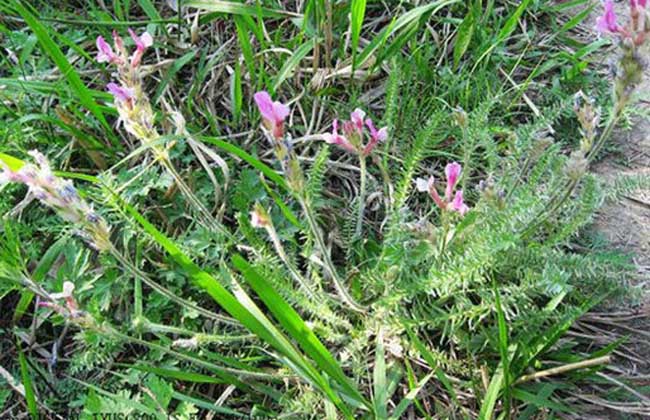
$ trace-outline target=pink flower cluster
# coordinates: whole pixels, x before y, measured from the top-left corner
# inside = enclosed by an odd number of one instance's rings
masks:
[[[416,188],[421,192],[428,192],[438,207],[445,211],[455,211],[462,215],[468,212],[469,208],[464,202],[462,189],[454,191],[462,172],[462,166],[456,162],[452,162],[446,166],[445,173],[447,181],[444,198],[439,195],[436,185],[435,179],[432,175],[429,179],[418,178],[416,181]]]
[[[135,45],[135,49],[129,57],[122,38],[114,30],[113,37],[115,50],[106,42],[102,36],[98,36],[96,43],[98,51],[96,59],[99,63],[106,62],[117,66],[119,75],[122,80],[121,84],[112,82],[107,85],[107,89],[114,97],[116,102],[125,105],[130,108],[132,107],[136,91],[133,85],[136,70],[140,64],[144,53],[147,48],[153,45],[153,38],[147,31],[139,36],[131,29],[127,29]]]
[[[365,112],[357,108],[351,113],[349,121],[344,121],[342,125],[343,134],[338,133],[339,124],[338,120],[334,120],[332,125],[333,130],[332,133],[325,133],[323,136],[327,143],[337,145],[350,152],[360,154],[367,157],[379,143],[385,141],[388,135],[387,126],[377,130],[370,118],[365,119]],[[363,145],[364,130],[364,126],[368,128],[370,139],[367,144]]]
[[[270,132],[272,137],[277,141],[281,141],[284,136],[284,121],[291,111],[288,106],[277,101],[273,101],[268,92],[264,91],[260,91],[254,94],[254,99],[262,116],[263,122],[266,129]]]
[[[633,45],[638,46],[643,44],[650,29],[650,17],[648,14],[647,7],[650,1],[646,0],[630,0],[629,4],[630,8],[630,20],[627,26],[623,26],[618,23],[618,18],[614,9],[614,4],[612,0],[604,0],[604,14],[598,18],[596,24],[596,29],[602,34],[608,33],[617,35],[624,39],[629,39]]]

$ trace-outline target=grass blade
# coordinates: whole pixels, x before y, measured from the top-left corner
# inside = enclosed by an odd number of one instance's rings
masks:
[[[351,30],[352,65],[352,71],[356,70],[356,59],[360,36],[366,9],[366,0],[352,0],[351,5],[351,23],[350,21]]]
[[[394,411],[389,420],[397,420],[403,418],[402,416],[408,407],[414,402],[417,395],[426,385],[433,375],[432,373],[429,373],[412,389],[404,397],[397,406]]]
[[[369,405],[358,390],[345,375],[339,365],[330,353],[306,324],[295,310],[288,305],[284,300],[242,256],[235,254],[232,258],[232,263],[240,272],[280,323],[324,372],[331,376],[349,395],[360,403]]]
[[[33,420],[38,420],[39,418],[38,410],[34,391],[33,387],[33,383],[31,377],[28,367],[26,359],[22,350],[18,344],[18,352],[21,375],[25,393],[25,397],[27,404],[29,412]]]
[[[318,41],[315,39],[310,39],[295,50],[291,57],[286,61],[280,70],[273,85],[272,91],[275,92],[278,88],[286,79],[290,77],[292,73],[295,69],[299,65],[301,60],[313,49],[315,44]]]
[[[211,12],[216,12],[225,14],[249,16],[254,17],[261,15],[261,17],[275,18],[284,17],[300,17],[303,15],[279,9],[274,9],[263,7],[254,6],[232,1],[212,0],[191,0],[183,3],[184,6],[191,7]]]
[[[388,396],[386,378],[386,364],[383,337],[383,331],[380,329],[377,335],[376,340],[375,360],[373,372],[373,396],[375,412],[375,418],[380,420],[388,418],[387,411]]]

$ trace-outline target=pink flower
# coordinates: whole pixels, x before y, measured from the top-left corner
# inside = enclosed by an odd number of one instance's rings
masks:
[[[419,192],[428,192],[431,197],[439,208],[444,211],[457,211],[462,217],[470,208],[463,202],[463,190],[456,191],[452,199],[455,187],[462,172],[462,166],[456,162],[452,162],[446,166],[445,171],[447,179],[445,198],[441,198],[438,192],[435,184],[435,180],[432,176],[427,180],[420,178],[416,179],[416,187]]]
[[[153,38],[148,32],[144,32],[141,36],[138,36],[133,30],[129,28],[128,31],[136,46],[136,50],[131,57],[131,68],[137,68],[140,63],[145,50],[147,48],[153,45]]]
[[[617,22],[617,17],[614,10],[614,5],[612,0],[604,0],[604,14],[597,19],[596,26],[597,31],[602,34],[605,33],[619,33],[622,29]]]
[[[120,61],[119,56],[115,55],[110,45],[106,42],[102,36],[97,36],[96,44],[98,51],[96,58],[97,62],[101,63],[103,62],[116,63]]]
[[[122,86],[112,82],[107,84],[107,89],[114,97],[117,102],[125,103],[130,105],[134,98],[135,94],[135,90],[132,88]]]
[[[421,178],[416,178],[416,187],[418,191],[423,192],[428,192],[431,197],[438,206],[439,207],[444,210],[448,206],[444,202],[439,195],[437,190],[435,186],[435,178],[431,175],[428,180]]]
[[[133,30],[129,28],[128,31],[130,35],[136,46],[136,49],[143,51],[147,48],[153,45],[153,39],[151,35],[146,31],[139,37]]]
[[[333,128],[332,133],[327,133],[323,134],[323,138],[327,143],[337,145],[343,148],[348,151],[352,152],[356,151],[354,147],[347,138],[339,134],[338,133],[338,121],[335,119],[332,124]]]
[[[454,199],[452,203],[452,208],[456,211],[463,215],[469,210],[469,207],[464,203],[463,198],[463,191],[461,190],[457,190]]]
[[[457,183],[462,171],[461,165],[456,162],[452,162],[446,166],[445,171],[446,176],[447,180],[447,184],[445,192],[445,197],[448,202],[451,199],[452,193]]]
[[[360,134],[362,132],[364,124],[364,120],[366,113],[362,110],[358,108],[356,108],[350,115],[351,119],[350,119]]]
[[[376,146],[379,143],[385,141],[388,135],[387,127],[383,127],[378,130],[374,127],[374,125],[369,117],[365,122],[370,132],[371,139],[368,144],[364,147],[363,152],[364,156],[368,156]]]
[[[264,122],[264,124],[276,140],[281,140],[284,136],[284,120],[289,114],[290,110],[288,106],[277,101],[274,102],[267,91],[262,91],[255,93],[254,98]]]

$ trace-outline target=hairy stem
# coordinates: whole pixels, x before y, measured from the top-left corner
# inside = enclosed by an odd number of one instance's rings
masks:
[[[358,200],[359,201],[356,227],[354,238],[360,238],[362,233],[363,219],[365,210],[366,188],[367,169],[366,164],[366,158],[361,153],[359,156],[360,180],[360,188]]]
[[[171,162],[168,157],[161,157],[160,160],[162,165],[170,174],[174,179],[181,192],[184,196],[194,208],[202,223],[203,223],[212,231],[222,233],[229,237],[231,236],[229,232],[213,217],[211,213],[201,202],[196,196],[188,185],[182,179]]]
[[[343,302],[352,310],[363,313],[366,311],[365,307],[355,301],[353,297],[349,293],[340,279],[331,259],[317,223],[314,213],[304,197],[300,197],[299,200],[308,222],[310,229],[318,247],[321,252],[324,265],[326,270],[332,279],[336,289]]]
[[[109,251],[111,255],[135,276],[139,277],[142,281],[144,283],[160,294],[183,307],[186,307],[193,310],[206,317],[222,322],[233,325],[239,325],[234,319],[220,315],[214,313],[182,298],[157,283],[137,267],[125,256],[112,245]]]
[[[316,294],[307,281],[301,274],[299,271],[289,259],[280,240],[276,230],[272,224],[269,224],[266,228],[268,234],[272,242],[276,252],[287,268],[294,279],[305,292],[309,298],[315,301],[317,300]]]

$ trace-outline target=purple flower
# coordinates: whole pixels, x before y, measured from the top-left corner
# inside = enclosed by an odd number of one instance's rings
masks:
[[[614,5],[612,0],[605,0],[603,4],[604,6],[604,14],[597,19],[596,26],[597,31],[602,34],[605,33],[617,33],[621,32],[622,28],[618,25],[617,21],[617,17],[614,10]]]
[[[277,101],[274,102],[268,92],[264,91],[261,91],[254,94],[254,99],[262,116],[265,127],[270,131],[274,139],[279,140],[284,137],[284,120],[289,114],[290,110],[288,106]]]
[[[445,192],[445,197],[448,202],[451,199],[452,193],[457,183],[462,171],[461,165],[456,162],[452,162],[446,166],[445,170],[445,174],[447,179],[447,184]]]
[[[128,31],[130,35],[136,46],[136,49],[143,51],[147,48],[153,45],[153,37],[149,33],[145,31],[142,35],[138,36],[133,30],[129,28]]]
[[[97,62],[101,63],[103,62],[116,63],[120,60],[118,56],[114,54],[113,50],[110,45],[106,42],[102,36],[97,36],[96,44],[98,51],[96,58]]]
[[[122,103],[131,104],[134,98],[135,94],[135,90],[132,88],[122,86],[112,82],[107,84],[107,89],[114,97],[115,101]]]

